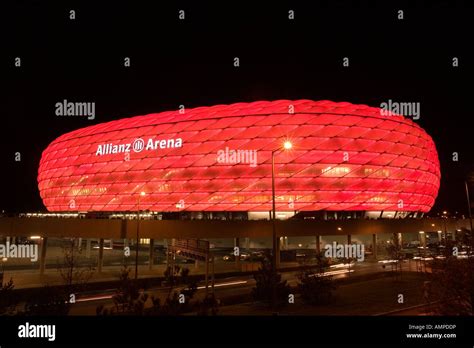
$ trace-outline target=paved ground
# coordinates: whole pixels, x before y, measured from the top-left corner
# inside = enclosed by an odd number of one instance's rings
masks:
[[[294,304],[290,304],[276,312],[280,315],[319,315],[323,316],[336,315],[376,315],[383,312],[398,310],[405,308],[409,308],[423,303],[422,288],[424,279],[422,274],[406,272],[399,280],[390,277],[352,283],[339,286],[334,293],[334,297],[328,305],[314,306],[308,305],[297,295]],[[269,308],[255,303],[246,303],[236,305],[220,307],[218,315],[273,315],[276,313]],[[408,309],[405,315],[418,315],[420,310]],[[399,295],[403,294],[403,303],[399,303]]]
[[[12,278],[16,288],[21,288],[40,287],[46,285],[60,285],[64,283],[62,278],[58,269],[47,269],[42,277],[37,270],[14,270],[6,271],[4,275],[4,282]],[[109,266],[103,267],[102,272],[98,273],[96,269],[91,271],[92,276],[89,281],[90,282],[118,280],[120,274],[121,266]],[[142,265],[138,267],[139,278],[152,277],[162,277],[166,268],[166,265],[154,265],[151,271],[147,265]],[[181,264],[180,266],[186,267],[190,269],[192,274],[204,274],[205,272],[204,265],[200,264],[197,269],[194,264]],[[223,264],[216,268],[216,273],[228,272],[232,272],[236,271],[235,265],[232,263],[227,264]],[[132,274],[134,274],[135,266],[129,263],[129,266],[132,270]]]
[[[223,304],[229,303],[229,299],[237,298],[247,297],[247,301],[251,299],[250,295],[253,287],[255,287],[255,281],[252,275],[236,275],[236,276],[221,278],[216,280],[215,294],[217,298],[221,300]],[[113,305],[112,298],[114,289],[86,294],[80,294],[80,300],[71,307],[70,315],[93,315],[98,305],[101,304],[109,307]],[[390,274],[390,271],[381,267],[380,264],[373,262],[367,262],[351,269],[355,272],[346,273],[342,273],[334,275],[334,279],[345,279],[346,282],[359,282],[363,279],[367,280],[367,276],[372,278]],[[290,286],[296,287],[298,283],[298,271],[287,271],[282,273],[282,280],[286,280]],[[161,298],[163,301],[168,294],[168,288],[154,287],[146,290],[148,294]],[[248,304],[233,306],[223,307],[223,314],[227,314],[226,311],[230,311],[229,315],[233,315],[235,309],[239,314],[241,310],[246,313]],[[203,283],[201,281],[199,291],[195,297],[203,299],[205,293]],[[369,287],[374,291],[378,291],[378,285],[369,283]],[[406,280],[409,284],[409,275],[407,276],[402,276],[402,285]],[[261,308],[250,303],[250,307],[259,312]],[[338,295],[343,297],[352,296],[347,291]],[[404,264],[404,272],[409,272],[409,263]],[[308,314],[314,314],[315,308],[310,307]],[[264,308],[263,314],[273,314]],[[297,296],[297,304],[302,305],[301,300]],[[290,307],[297,311],[299,307],[293,305]],[[376,307],[377,311],[381,307],[377,303]],[[390,283],[390,285],[387,289],[392,288],[394,284]],[[342,307],[348,303],[342,302]],[[329,308],[328,313],[333,314]],[[386,310],[392,310],[393,306]],[[407,303],[412,304],[413,300]],[[396,309],[401,308],[396,305]],[[344,289],[346,285],[340,288]],[[303,305],[303,309],[307,307]]]

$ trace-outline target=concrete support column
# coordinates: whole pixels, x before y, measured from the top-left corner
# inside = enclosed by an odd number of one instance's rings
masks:
[[[277,237],[276,249],[276,268],[277,270],[280,266],[280,246],[281,242],[280,237]]]
[[[403,240],[402,233],[397,233],[397,238],[398,244],[401,248],[403,244]]]
[[[350,234],[348,235],[347,236],[347,244],[350,245],[352,244],[352,239]]]
[[[102,271],[103,263],[103,259],[104,243],[104,239],[102,238],[100,239],[99,240],[99,250],[98,267],[98,272],[101,273]]]
[[[321,252],[321,237],[322,236],[318,235],[316,237],[316,251],[319,255]]]
[[[199,266],[199,262],[196,258],[194,265],[195,270],[198,270]]]
[[[240,270],[240,256],[241,252],[240,247],[240,239],[238,238],[234,238],[234,256],[235,254],[236,246],[238,249],[238,256],[235,256],[235,268],[238,270]]]
[[[78,250],[81,251],[82,251],[82,238],[78,238]]]
[[[208,295],[208,287],[209,283],[208,279],[209,273],[209,255],[206,255],[205,260],[205,267],[206,265],[205,272],[205,297],[209,296]],[[174,275],[174,272],[173,273]]]
[[[85,254],[86,258],[90,258],[91,256],[91,239],[87,239],[86,242],[86,249]]]
[[[377,259],[377,236],[378,235],[374,234],[372,236],[373,253],[374,258]]]
[[[215,293],[215,261],[214,254],[211,254],[212,260],[212,272],[211,276],[212,292],[213,296]]]
[[[41,245],[40,264],[40,275],[43,275],[45,270],[46,262],[47,241],[48,239],[47,237],[43,237],[41,241]]]
[[[150,239],[149,246],[149,270],[152,270],[154,262],[154,239]]]
[[[164,245],[166,249],[165,248],[166,256],[166,266],[168,269],[170,262],[170,251],[168,241],[167,239],[164,239]]]
[[[128,251],[130,251],[130,249],[129,240],[125,238],[123,240],[123,250],[125,253],[125,251],[128,247]]]
[[[113,239],[110,239],[110,243],[109,246],[110,244],[110,249],[113,250]]]
[[[438,236],[438,240],[440,244],[442,241],[442,233],[440,230],[439,232],[437,232]]]
[[[422,232],[419,233],[420,240],[420,244],[424,249],[426,246],[426,233]]]

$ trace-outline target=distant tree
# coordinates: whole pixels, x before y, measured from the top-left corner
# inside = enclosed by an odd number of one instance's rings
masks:
[[[61,262],[58,261],[57,269],[63,281],[64,286],[57,286],[53,287],[47,286],[41,288],[30,297],[25,303],[23,311],[18,314],[22,315],[59,315],[64,316],[68,314],[72,304],[71,300],[75,298],[76,293],[80,291],[90,278],[92,274],[91,270],[86,267],[80,267],[77,256],[78,251],[75,250],[75,239],[71,239],[63,249],[63,258]]]
[[[444,257],[433,260],[432,275],[433,291],[432,298],[439,301],[436,310],[440,315],[474,315],[474,259],[473,248],[469,246],[466,253],[460,259],[458,254],[454,253],[454,247],[448,242],[445,249]]]
[[[391,264],[393,274],[397,277],[399,274],[401,278],[404,255],[402,251],[402,247],[398,241],[398,237],[394,232],[393,237],[391,243],[390,243],[386,246],[386,250],[390,260],[394,260],[395,262]]]
[[[288,296],[291,290],[286,280],[284,281],[281,280],[281,274],[273,271],[273,264],[270,260],[270,256],[268,252],[261,262],[261,266],[258,271],[253,275],[257,285],[252,289],[252,295],[254,300],[262,302],[266,304],[271,305],[273,301],[273,295],[274,287],[275,285],[276,301],[276,306],[280,306],[288,304]]]
[[[13,280],[11,277],[8,282],[3,284],[0,288],[0,315],[11,315],[15,313],[17,306],[19,302],[18,298],[14,290],[14,285]]]
[[[130,278],[131,269],[127,266],[123,266],[119,275],[119,285],[112,297],[112,300],[114,304],[114,308],[106,308],[102,305],[96,308],[97,315],[127,315],[134,314],[139,315],[144,313],[145,303],[148,299],[148,294],[140,294],[139,288],[136,282]]]
[[[315,258],[316,262],[311,267],[305,266],[298,276],[299,282],[298,287],[298,291],[300,294],[303,301],[308,304],[313,305],[317,305],[328,302],[332,298],[332,293],[336,288],[332,276],[325,275],[325,271],[329,265],[328,259],[324,257],[323,253],[317,253]]]
[[[174,271],[169,267],[164,271],[165,275],[166,283],[169,287],[168,295],[163,302],[158,298],[145,292],[140,293],[140,289],[136,281],[130,278],[130,267],[124,266],[120,274],[120,283],[113,297],[114,308],[106,308],[102,305],[96,308],[96,315],[178,315],[184,312],[191,310],[190,301],[197,290],[197,281],[189,276],[189,269],[185,268],[175,267]],[[183,288],[179,291],[174,288],[179,285],[183,285]],[[183,304],[180,295],[184,295],[185,300]],[[146,306],[147,302],[151,302],[151,306]]]
[[[180,284],[184,284],[186,286],[179,292],[182,294],[189,300],[192,299],[197,291],[197,282],[196,278],[194,278],[190,277],[190,270],[187,268],[182,268],[179,274],[178,282],[176,283]]]
[[[189,277],[190,270],[187,268],[181,268],[175,265],[174,270],[168,266],[164,273],[166,282],[170,286],[167,297],[161,309],[161,314],[168,315],[178,315],[184,312],[191,310],[191,301],[197,291],[197,279]],[[175,291],[174,288],[179,285],[183,285],[180,291]],[[184,295],[185,302],[182,303],[180,295]]]
[[[63,258],[61,262],[58,262],[57,268],[65,286],[65,292],[69,295],[74,294],[82,290],[93,275],[93,269],[89,266],[84,267],[80,265],[79,260],[81,253],[75,246],[77,239],[72,237],[63,248]]]

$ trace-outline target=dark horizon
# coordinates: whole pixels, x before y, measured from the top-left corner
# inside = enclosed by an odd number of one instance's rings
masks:
[[[464,181],[474,165],[470,136],[469,115],[466,111],[472,67],[467,43],[472,9],[458,8],[459,4],[418,6],[388,2],[367,9],[350,2],[316,4],[242,5],[236,8],[209,3],[170,5],[159,5],[152,10],[132,3],[114,4],[107,2],[100,5],[76,6],[76,20],[68,20],[70,6],[32,5],[14,4],[5,20],[12,33],[6,40],[6,54],[2,61],[7,70],[6,110],[3,120],[2,155],[4,188],[0,202],[0,210],[11,212],[44,211],[36,180],[41,153],[52,140],[67,132],[90,125],[127,117],[177,109],[181,103],[187,108],[263,100],[290,99],[330,100],[377,106],[388,100],[421,103],[421,118],[415,121],[432,137],[437,147],[441,166],[441,184],[439,194],[432,212],[447,210],[466,214],[467,208]],[[93,121],[83,117],[59,117],[55,115],[55,104],[64,100],[96,103],[96,116]],[[186,21],[178,20],[178,9],[186,10]],[[404,9],[405,20],[397,20],[397,8]],[[296,21],[288,21],[288,9],[294,9]],[[131,68],[123,67],[123,57],[131,57]],[[350,57],[350,67],[342,67],[342,57]],[[14,59],[21,56],[22,68],[14,68]],[[233,67],[233,57],[240,57],[240,68]],[[459,67],[452,67],[452,57],[459,57]],[[14,162],[16,151],[21,152],[21,162]],[[452,161],[453,151],[459,154],[459,162]]]

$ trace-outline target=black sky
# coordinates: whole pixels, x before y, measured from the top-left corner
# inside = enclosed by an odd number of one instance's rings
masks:
[[[1,186],[0,210],[13,211],[44,210],[37,187],[36,177],[41,152],[50,142],[63,133],[96,123],[132,116],[175,109],[183,103],[187,108],[256,100],[301,99],[345,101],[376,106],[389,99],[406,102],[421,102],[421,118],[417,121],[435,140],[441,161],[442,183],[435,209],[466,210],[463,180],[474,163],[471,118],[473,58],[471,53],[474,11],[469,2],[442,1],[420,2],[369,1],[273,2],[211,2],[197,1],[156,4],[128,1],[122,2],[108,1],[96,3],[20,1],[5,7],[0,16],[3,26],[1,63],[4,101],[1,122]],[[64,100],[96,102],[96,118],[92,121],[79,117],[56,117],[55,103]],[[342,68],[342,57],[350,57],[350,68]],[[14,57],[22,57],[22,68],[14,67]],[[123,67],[123,57],[131,57],[131,68]],[[185,10],[186,20],[178,20],[179,9]],[[240,57],[240,68],[233,67],[233,57]],[[452,68],[452,57],[459,57],[459,67]],[[288,20],[289,9],[295,10],[295,21]],[[459,162],[452,162],[452,152],[459,152]],[[70,9],[76,10],[76,20],[69,20]],[[398,9],[404,10],[404,20],[397,20]],[[15,152],[21,152],[22,162],[15,162]]]

